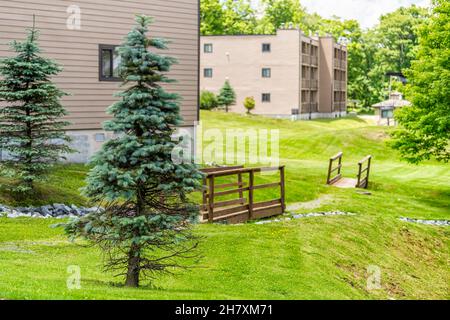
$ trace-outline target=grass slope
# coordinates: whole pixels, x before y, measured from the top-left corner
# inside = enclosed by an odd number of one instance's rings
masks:
[[[416,167],[399,161],[397,155],[385,145],[387,134],[385,128],[373,127],[359,119],[324,120],[307,122],[294,122],[211,112],[202,112],[203,128],[260,128],[280,130],[280,161],[287,166],[287,199],[289,204],[320,199],[307,208],[299,206],[298,213],[322,210],[341,210],[355,212],[356,216],[314,218],[264,225],[247,224],[235,226],[213,225],[199,225],[194,231],[203,238],[199,251],[203,257],[195,268],[158,279],[151,285],[134,290],[121,287],[121,279],[102,271],[100,254],[96,249],[68,242],[59,229],[49,228],[55,221],[0,218],[0,298],[15,299],[274,299],[401,299],[424,298],[449,299],[450,230],[445,228],[407,224],[397,220],[401,216],[431,219],[438,218],[449,219],[450,187],[449,166],[431,161]],[[370,196],[358,194],[354,189],[342,190],[324,185],[328,157],[340,150],[344,151],[344,175],[350,176],[356,175],[356,162],[368,153],[374,156]],[[44,196],[33,199],[36,204],[53,202],[80,203],[86,201],[78,195],[78,188],[82,186],[86,167],[70,165],[57,168],[48,183],[40,185]],[[366,290],[367,268],[370,264],[380,267],[382,288],[378,290]],[[82,290],[68,290],[66,284],[69,265],[77,265],[81,267]],[[0,191],[0,202],[14,203],[5,191]],[[260,197],[271,197],[270,190]]]

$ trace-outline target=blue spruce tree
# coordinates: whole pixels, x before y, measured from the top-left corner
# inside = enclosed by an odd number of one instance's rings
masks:
[[[56,63],[49,59],[40,56],[40,50],[37,43],[38,32],[33,26],[24,42],[12,42],[12,48],[17,54],[13,57],[2,59],[0,63],[0,76],[4,79],[0,79],[0,101],[3,105],[0,109],[0,148],[8,152],[9,156],[3,163],[3,169],[20,182],[13,189],[24,194],[34,188],[33,183],[37,180],[41,180],[53,163],[62,158],[64,154],[73,151],[66,145],[70,139],[63,130],[69,123],[61,119],[67,114],[59,99],[66,94],[59,89],[51,81],[51,77],[57,74],[62,70]]]
[[[69,223],[65,230],[73,237],[82,236],[100,246],[107,255],[106,268],[126,277],[126,286],[135,287],[139,286],[140,276],[151,276],[163,271],[170,271],[172,267],[182,266],[181,258],[190,256],[197,243],[190,230],[190,223],[198,218],[198,206],[188,200],[188,194],[200,187],[201,174],[193,163],[180,163],[172,160],[172,154],[177,145],[172,139],[176,126],[182,122],[179,111],[178,95],[166,92],[160,84],[173,82],[165,75],[176,61],[171,57],[158,54],[154,49],[163,50],[167,48],[167,43],[164,39],[150,38],[146,36],[152,18],[144,16],[136,16],[137,25],[127,36],[119,51],[121,59],[120,72],[125,90],[117,95],[122,99],[109,107],[109,112],[114,118],[104,124],[105,130],[114,132],[115,137],[104,144],[102,150],[95,155],[92,161],[93,168],[88,176],[85,194],[94,200],[104,205],[105,209]]]

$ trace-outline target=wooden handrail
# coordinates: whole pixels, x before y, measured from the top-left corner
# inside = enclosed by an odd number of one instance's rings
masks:
[[[329,163],[327,179],[327,184],[330,185],[332,184],[341,178],[342,161],[343,153],[344,152],[340,152],[334,156],[330,158]],[[334,168],[333,169],[333,164],[337,159],[338,161],[338,165]],[[337,171],[337,175],[332,178],[332,173],[334,172]]]
[[[206,168],[200,169],[200,171],[207,174],[207,173],[218,172],[228,171],[230,170],[241,169],[245,167],[241,166],[231,166],[229,167],[218,167]]]
[[[358,163],[359,168],[357,178],[357,182],[356,187],[359,188],[363,188],[367,189],[369,184],[369,179],[371,163],[372,156],[368,155]],[[363,166],[367,161],[366,167],[363,170]],[[363,178],[363,173],[366,173],[365,177]]]
[[[207,170],[203,178],[204,187],[203,190],[203,218],[211,222],[223,220],[238,222],[284,213],[286,208],[285,199],[285,166],[277,167],[242,168],[220,168],[220,170]],[[255,203],[255,191],[266,188],[280,188],[280,199],[263,202]],[[267,171],[279,171],[280,182],[258,184],[255,183],[255,174],[264,172]],[[218,184],[216,178],[223,177],[227,177],[237,176],[237,182]],[[234,199],[219,201],[215,200],[219,197],[233,194],[240,195]],[[248,182],[243,182],[243,174],[248,178]],[[221,189],[235,187],[239,187],[228,190],[218,191]],[[248,197],[244,196],[244,192],[248,192]]]
[[[373,156],[369,155],[367,156],[363,159],[360,161],[359,160],[359,164],[362,164],[372,158],[372,157]]]
[[[275,171],[280,170],[285,167],[283,166],[279,166],[281,167],[269,167],[253,168],[249,168],[235,169],[219,172],[215,172],[207,173],[208,177],[214,176],[215,177],[219,177],[224,176],[237,174],[241,173],[241,174],[253,172],[253,173],[257,173],[269,171]]]
[[[333,161],[334,161],[343,156],[343,152],[340,152],[334,156],[329,159]]]

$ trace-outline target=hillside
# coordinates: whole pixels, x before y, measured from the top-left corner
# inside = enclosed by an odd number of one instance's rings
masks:
[[[195,232],[202,237],[200,248],[201,259],[195,268],[177,272],[139,290],[127,289],[120,286],[121,280],[101,271],[101,257],[96,249],[68,242],[61,229],[49,228],[57,221],[0,218],[0,298],[57,299],[346,299],[405,299],[426,298],[449,299],[450,233],[448,227],[434,227],[403,222],[398,218],[450,219],[450,166],[430,161],[418,166],[410,165],[398,160],[398,155],[386,146],[387,133],[385,128],[375,127],[357,118],[295,122],[212,112],[202,112],[203,129],[280,129],[280,162],[287,167],[287,202],[298,213],[338,210],[355,213],[351,216],[313,217],[262,225],[251,223],[236,226],[218,225],[200,225],[195,227]],[[344,151],[344,175],[351,177],[356,174],[356,162],[369,153],[374,157],[370,190],[370,195],[361,194],[354,189],[339,189],[325,185],[328,158],[339,151]],[[87,168],[79,165],[57,167],[49,183],[41,184],[42,195],[32,202],[39,204],[55,202],[82,203],[86,200],[77,195]],[[81,266],[82,287],[79,291],[66,289],[67,269],[69,265]],[[367,290],[366,283],[374,267],[381,272],[381,289]],[[3,189],[0,193],[0,203],[18,204],[21,200],[13,200]]]

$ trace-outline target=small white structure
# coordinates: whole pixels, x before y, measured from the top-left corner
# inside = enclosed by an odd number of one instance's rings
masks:
[[[394,117],[394,113],[395,109],[400,108],[412,105],[409,101],[403,99],[402,93],[397,92],[391,92],[389,95],[389,99],[385,101],[376,104],[372,106],[375,110],[376,119],[378,125],[392,125],[390,124],[396,125]]]

